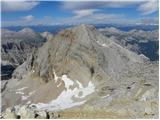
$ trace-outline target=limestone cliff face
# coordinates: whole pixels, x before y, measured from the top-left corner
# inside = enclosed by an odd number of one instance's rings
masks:
[[[119,103],[127,101],[128,103],[126,107],[127,109],[131,110],[133,103],[138,106],[143,98],[145,96],[144,100],[147,98],[157,100],[156,96],[157,92],[157,86],[153,90],[155,94],[150,98],[150,91],[153,85],[154,87],[158,81],[156,64],[158,63],[153,64],[148,61],[148,58],[142,55],[138,55],[120,46],[110,39],[107,38],[95,29],[95,27],[91,25],[81,25],[76,27],[64,30],[60,32],[53,37],[49,37],[48,41],[40,48],[32,54],[30,58],[22,65],[17,68],[14,73],[14,79],[10,81],[7,85],[6,91],[3,92],[3,101],[8,100],[10,94],[14,98],[7,103],[14,104],[18,104],[21,99],[21,104],[25,104],[29,103],[33,107],[43,110],[50,110],[48,111],[60,110],[86,104],[96,107],[107,107],[112,104],[115,104],[114,109],[119,109]],[[139,109],[142,114],[146,111]],[[3,106],[8,105],[4,101]],[[146,94],[146,90],[148,92],[146,96],[144,94]],[[152,75],[152,78],[148,77]],[[6,92],[10,90],[10,93]],[[133,114],[139,114],[137,112]],[[128,106],[129,103],[131,106]],[[109,107],[112,109],[112,106]]]

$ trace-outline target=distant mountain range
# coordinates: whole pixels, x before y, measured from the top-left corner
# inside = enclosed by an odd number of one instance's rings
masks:
[[[129,31],[123,31],[114,27],[108,27],[104,28],[100,28],[99,31],[105,35],[107,37],[111,39],[122,46],[128,49],[137,53],[138,54],[143,54],[149,58],[151,59],[149,60],[155,61],[159,59],[159,41],[159,30],[157,29],[151,31],[147,31],[135,29],[133,29]]]
[[[49,31],[47,32],[57,33],[57,32],[66,28],[72,27],[77,25],[54,25],[50,26],[44,25],[36,25],[34,26],[15,26],[5,27],[1,27],[3,28],[14,31],[18,31],[24,28],[28,27],[32,29],[37,32],[42,32]],[[148,31],[154,30],[159,28],[159,25],[147,25],[143,24],[137,25],[138,24],[134,25],[128,25],[112,24],[95,24],[93,25],[97,28],[113,27],[114,27],[123,31],[128,31],[134,29]]]

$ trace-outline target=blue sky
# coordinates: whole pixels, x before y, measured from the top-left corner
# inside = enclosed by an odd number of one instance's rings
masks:
[[[141,23],[150,24],[157,24],[159,19],[158,12],[158,0],[139,0],[141,1],[134,0],[120,1],[122,2],[112,1],[92,1],[85,2],[83,1],[75,1],[77,2],[69,1],[37,1],[33,0],[35,1],[3,1],[1,2],[2,8],[2,12],[1,16],[2,22],[2,26],[19,26],[40,25],[49,25],[66,24],[95,23],[99,24],[100,23],[104,23],[109,24],[107,23],[128,24],[137,24]]]

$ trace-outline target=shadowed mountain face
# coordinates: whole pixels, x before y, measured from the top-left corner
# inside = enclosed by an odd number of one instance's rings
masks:
[[[131,30],[127,32],[122,31],[113,27],[108,28],[100,29],[99,29],[103,34],[112,39],[117,43],[126,48],[137,53],[138,54],[143,54],[148,57],[151,61],[157,61],[159,58],[159,52],[158,54],[159,48],[159,41],[158,30],[149,31],[137,30]]]
[[[57,35],[49,37],[46,43],[36,51],[33,52],[27,60],[14,71],[12,79],[8,82],[7,86],[3,92],[2,102],[3,108],[19,104],[27,105],[28,103],[31,109],[51,111],[59,111],[70,108],[71,110],[77,106],[85,107],[86,106],[93,107],[92,111],[103,108],[111,114],[128,117],[129,116],[135,116],[142,117],[146,111],[150,114],[146,109],[152,100],[156,105],[158,101],[158,88],[156,85],[158,82],[158,63],[151,63],[148,58],[143,55],[138,55],[121,46],[109,38],[100,33],[93,25],[82,25],[61,31]],[[153,106],[153,110],[154,116],[157,116],[157,107]],[[122,106],[129,111],[119,113]]]
[[[2,66],[2,78],[3,80],[3,75],[6,75],[7,78],[7,75],[11,76],[12,72],[17,66],[22,64],[33,50],[38,48],[38,47],[42,46],[42,44],[46,41],[40,34],[36,33],[32,30],[28,28],[24,28],[24,29],[18,32],[9,31],[9,30],[2,29],[2,42],[1,40],[2,44],[1,54],[2,60],[1,64]],[[9,72],[5,73],[6,69]],[[11,69],[8,68],[10,67]]]

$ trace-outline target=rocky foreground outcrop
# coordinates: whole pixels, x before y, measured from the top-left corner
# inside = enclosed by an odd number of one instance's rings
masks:
[[[20,106],[18,105],[16,106],[7,108],[5,112],[6,113],[2,113],[1,118],[6,119],[55,119],[60,117],[58,113],[56,112],[39,111],[38,111],[31,108],[27,105]]]
[[[109,39],[96,30],[95,26],[89,25],[81,25],[76,27],[64,30],[53,37],[50,37],[46,43],[29,57],[27,61],[16,69],[14,73],[14,77],[7,84],[5,89],[2,94],[2,111],[6,112],[6,108],[20,104],[25,106],[27,103],[30,108],[38,111],[57,112],[61,118],[158,118],[158,62],[150,62],[148,58],[143,55],[138,55],[124,48],[110,39]]]

